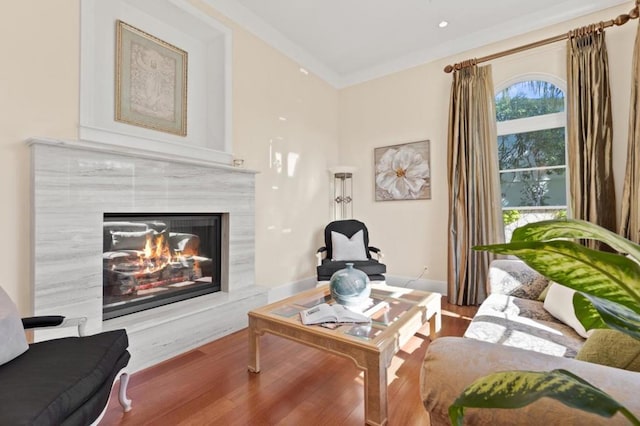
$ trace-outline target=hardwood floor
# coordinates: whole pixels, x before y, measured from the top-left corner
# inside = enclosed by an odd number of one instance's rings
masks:
[[[248,371],[248,337],[245,329],[135,374],[131,377],[128,394],[133,402],[133,410],[124,414],[117,400],[118,385],[115,386],[107,411],[100,425],[364,425],[364,395],[362,374],[350,360],[268,334],[261,338],[261,372],[257,375]],[[422,406],[419,393],[420,367],[429,341],[427,324],[396,354],[388,371],[388,395],[389,425],[428,425],[428,417]],[[478,308],[450,305],[443,299],[443,326],[439,336],[461,336]]]

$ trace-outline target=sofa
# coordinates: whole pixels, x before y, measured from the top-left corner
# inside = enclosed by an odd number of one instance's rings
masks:
[[[551,305],[543,301],[545,291],[550,291],[550,282],[520,260],[494,260],[490,267],[488,282],[489,296],[480,306],[463,337],[441,337],[430,343],[421,369],[420,388],[423,403],[430,416],[431,425],[449,425],[448,408],[469,384],[477,379],[495,372],[513,370],[548,371],[555,369],[568,370],[609,394],[636,415],[640,415],[640,373],[575,359],[587,341],[564,317],[562,322],[547,311]],[[506,425],[521,424],[544,425],[567,425],[630,424],[620,413],[609,419],[569,407],[549,398],[542,398],[530,405],[517,409],[465,409],[464,423],[471,425]]]

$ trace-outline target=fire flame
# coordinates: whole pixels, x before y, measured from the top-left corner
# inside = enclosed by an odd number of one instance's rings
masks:
[[[144,258],[147,259],[151,258],[152,252],[153,252],[152,248],[152,244],[151,237],[147,236],[144,251]]]
[[[164,237],[161,235],[156,238],[155,258],[161,258],[165,252],[165,247],[166,249],[167,255],[169,251],[167,246],[166,248],[165,246],[165,242]]]
[[[144,289],[175,282],[189,280],[195,280],[203,276],[198,257],[197,249],[184,250],[176,248],[172,250],[169,243],[169,238],[165,235],[147,235],[143,249],[137,253],[137,260],[131,259],[123,264],[120,270],[124,273],[135,275],[137,280],[141,280],[142,284],[138,284],[136,289]],[[165,267],[171,267],[167,275],[164,271]],[[117,270],[114,262],[112,269]]]
[[[180,251],[176,250],[176,253],[172,256],[168,242],[163,235],[159,235],[154,238],[153,236],[147,236],[144,249],[140,256],[140,263],[145,266],[145,272],[151,272],[165,267],[168,263],[177,262],[184,262],[185,258],[184,254]]]

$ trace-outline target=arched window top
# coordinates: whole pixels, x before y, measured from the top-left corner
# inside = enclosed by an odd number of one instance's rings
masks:
[[[565,108],[565,95],[563,90],[559,87],[551,82],[538,79],[517,82],[508,86],[497,93],[495,98],[496,104],[496,117],[498,122],[563,112]]]
[[[495,98],[496,109],[499,173],[502,201],[502,214],[505,227],[505,238],[509,240],[514,229],[527,223],[554,218],[566,217],[567,203],[566,142],[565,83],[556,76],[528,74],[523,76],[518,76],[497,86]]]

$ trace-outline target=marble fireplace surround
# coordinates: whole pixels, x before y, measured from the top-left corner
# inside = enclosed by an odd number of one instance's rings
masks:
[[[132,359],[129,366],[131,371],[136,371],[233,332],[246,327],[248,310],[267,303],[267,290],[255,285],[255,219],[255,172],[201,160],[177,159],[147,151],[136,151],[88,141],[68,141],[39,138],[28,140],[31,152],[32,220],[32,254],[33,310],[35,315],[59,314],[69,317],[86,317],[88,333],[125,327],[129,336]],[[115,213],[223,213],[222,291],[108,320],[102,321],[102,225],[104,212]],[[60,335],[46,330],[36,335],[36,341]]]

